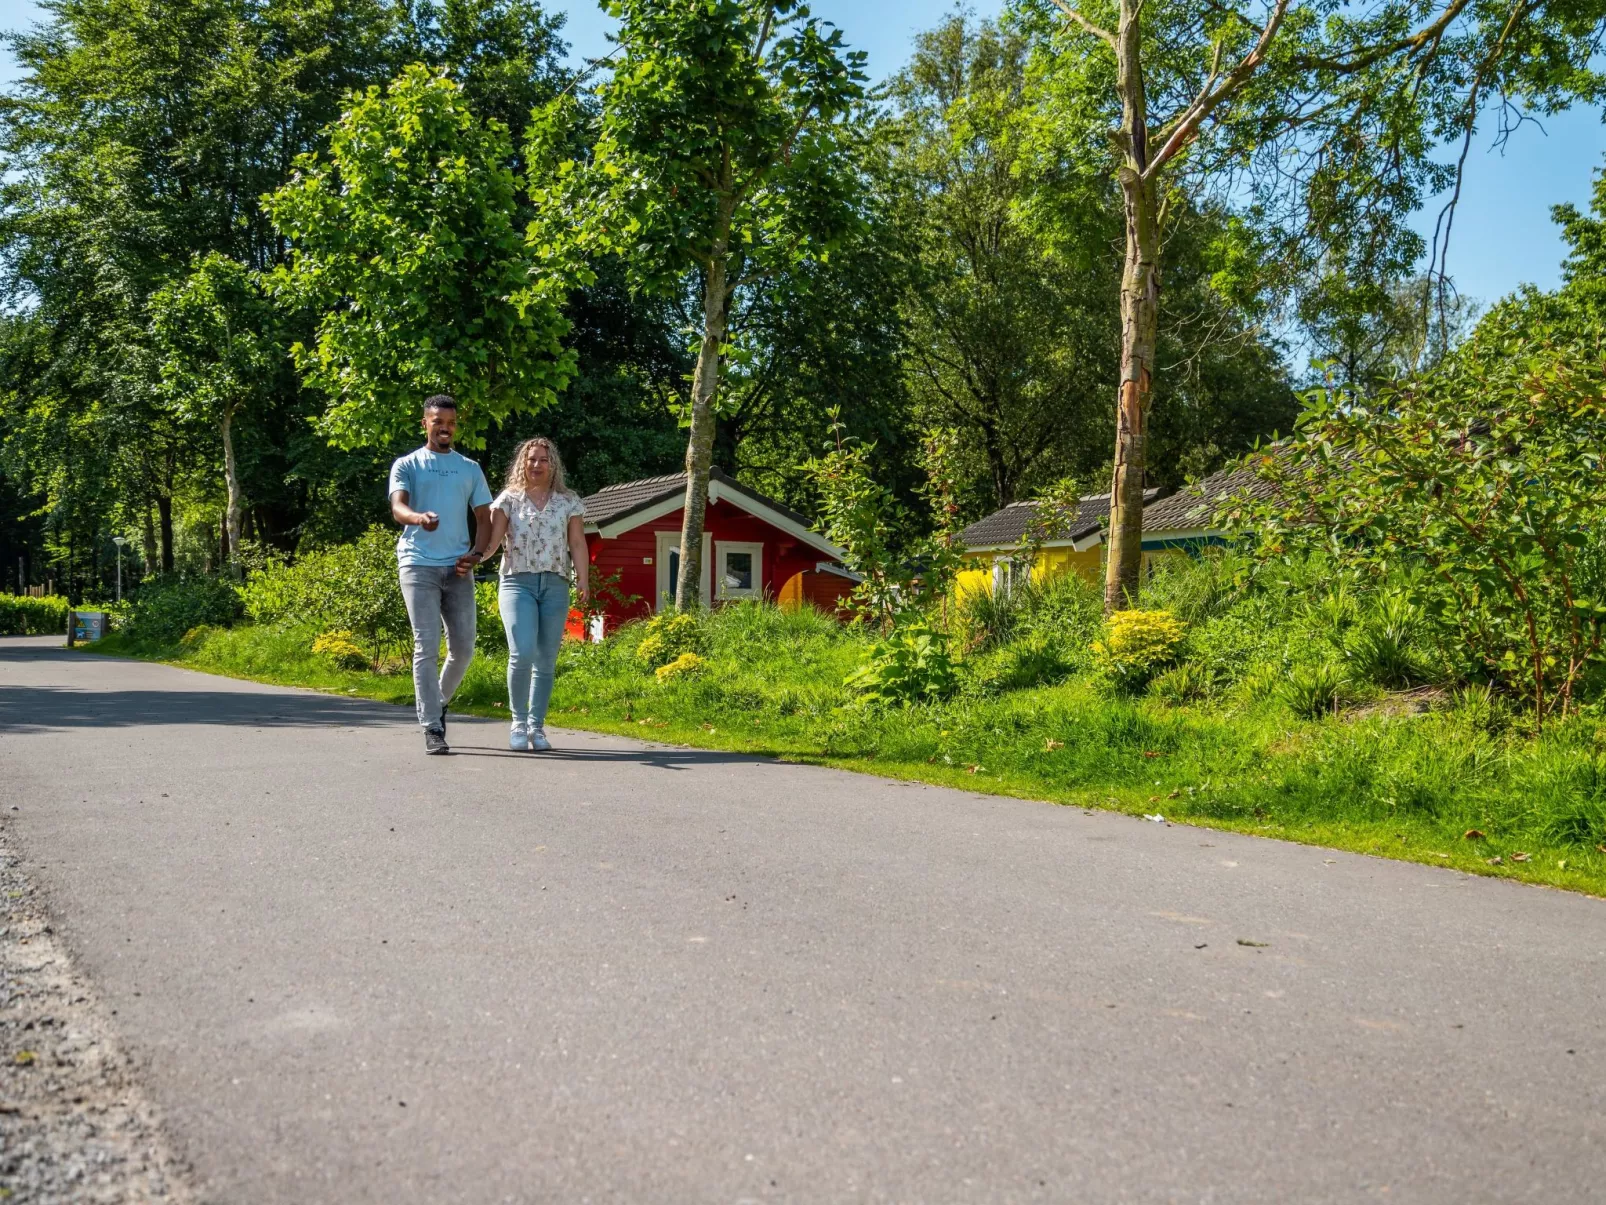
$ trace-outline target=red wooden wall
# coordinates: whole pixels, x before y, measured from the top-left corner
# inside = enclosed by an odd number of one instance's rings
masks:
[[[681,532],[682,510],[677,510],[610,539],[589,533],[588,545],[594,583],[617,572],[620,593],[639,597],[628,609],[609,602],[606,628],[610,631],[625,621],[653,614],[657,579],[657,532]],[[826,554],[726,501],[709,502],[704,525],[711,538],[710,556],[716,555],[714,545],[724,540],[763,544],[762,580],[765,597],[777,599],[788,581],[799,572],[811,571]],[[816,590],[805,592],[812,602]]]

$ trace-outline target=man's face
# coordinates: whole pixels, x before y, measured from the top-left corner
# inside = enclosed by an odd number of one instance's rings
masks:
[[[429,447],[436,452],[447,452],[451,450],[457,423],[457,412],[453,409],[430,408],[424,412],[423,425]]]

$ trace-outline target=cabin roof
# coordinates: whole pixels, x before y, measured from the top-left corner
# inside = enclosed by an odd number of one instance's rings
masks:
[[[967,549],[998,548],[1019,545],[1039,510],[1040,504],[1033,500],[1012,503],[965,528],[960,534],[960,542]],[[1096,533],[1109,514],[1110,499],[1108,493],[1080,497],[1076,510],[1063,516],[1062,525],[1050,544],[1079,542]],[[1146,503],[1158,498],[1161,492],[1158,488],[1144,491]]]
[[[584,498],[587,525],[605,536],[613,537],[683,506],[687,475],[682,472],[607,486]],[[710,471],[709,501],[725,501],[838,560],[846,554],[812,529],[809,519],[778,501],[743,485],[717,466]]]

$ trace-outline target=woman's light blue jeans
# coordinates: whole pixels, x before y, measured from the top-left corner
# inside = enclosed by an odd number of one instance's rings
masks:
[[[499,607],[507,637],[508,649],[507,682],[510,714],[513,724],[543,728],[553,688],[556,662],[570,608],[570,589],[567,577],[555,572],[507,574],[500,578]]]

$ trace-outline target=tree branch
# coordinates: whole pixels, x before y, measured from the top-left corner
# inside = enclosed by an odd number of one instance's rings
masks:
[[[1116,39],[1114,34],[1093,23],[1065,0],[1051,0],[1068,18],[1085,32],[1102,40],[1113,49],[1117,46]]]
[[[1266,52],[1276,35],[1287,12],[1289,0],[1278,0],[1252,49],[1226,77],[1213,88],[1208,80],[1159,150],[1144,168],[1143,176],[1150,177],[1185,148],[1211,113],[1244,86],[1264,60]]]
[[[1437,40],[1461,12],[1469,6],[1471,0],[1452,0],[1436,21],[1411,35],[1366,49],[1350,59],[1297,56],[1291,62],[1299,69],[1327,71],[1344,74],[1360,71],[1382,59],[1401,52],[1414,52]]]

